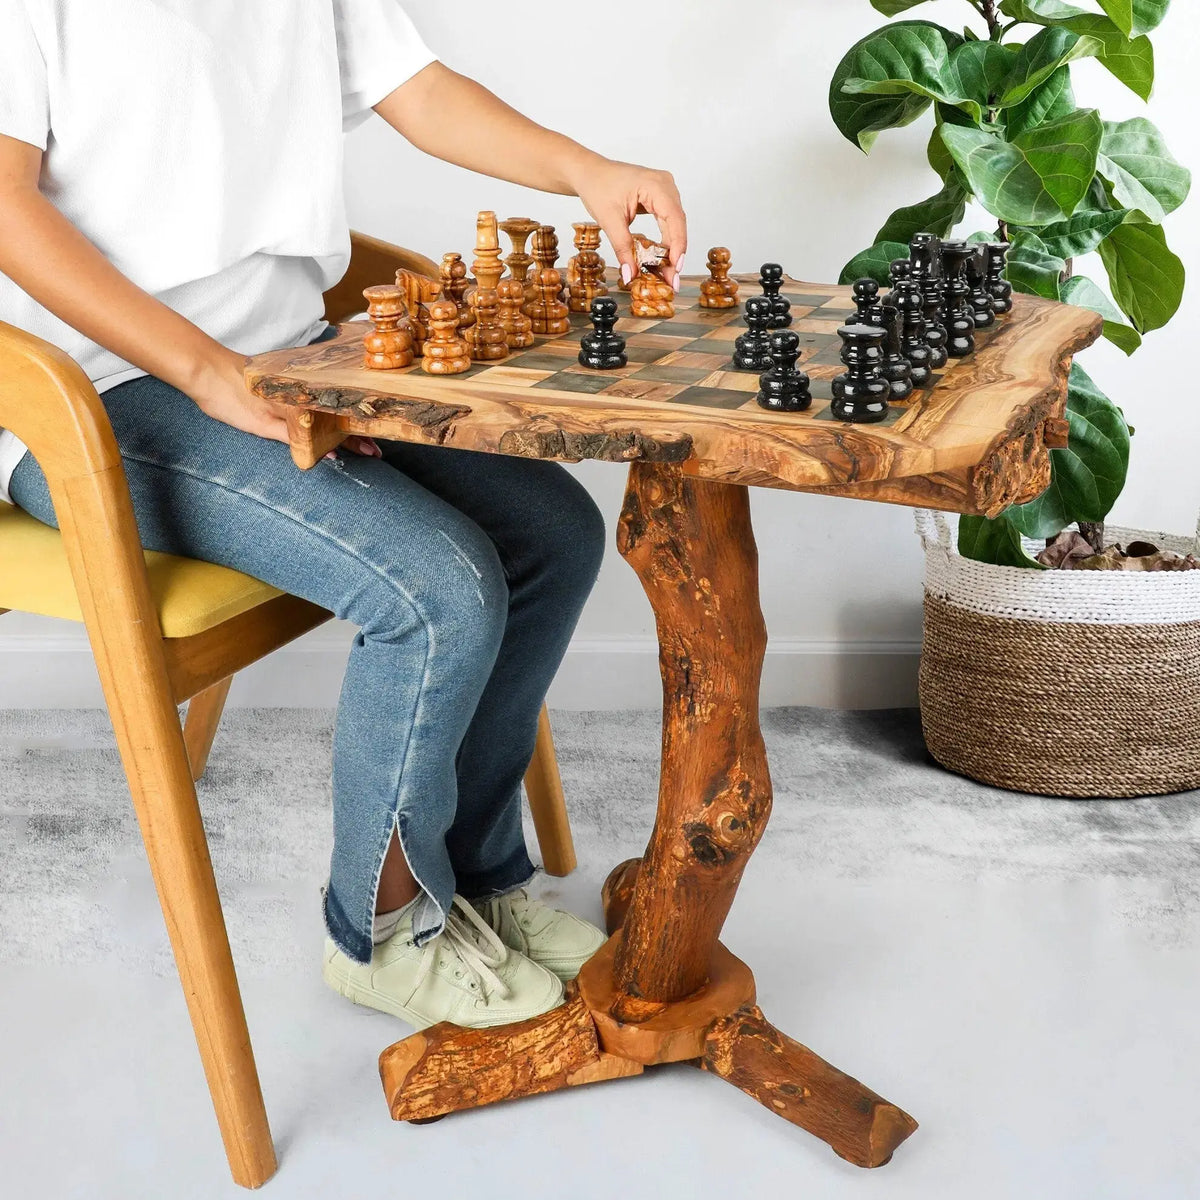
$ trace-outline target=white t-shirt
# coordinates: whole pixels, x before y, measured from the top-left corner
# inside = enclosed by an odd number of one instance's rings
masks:
[[[342,188],[342,132],[364,119],[373,105],[434,60],[397,0],[0,0],[0,132],[45,150],[40,190],[131,280],[234,350],[249,354],[301,343],[320,332],[323,291],[342,276],[349,259],[349,235]],[[0,319],[55,343],[79,363],[100,391],[143,373],[61,322],[0,273]],[[25,449],[11,433],[0,429],[0,500],[8,500],[7,483]]]

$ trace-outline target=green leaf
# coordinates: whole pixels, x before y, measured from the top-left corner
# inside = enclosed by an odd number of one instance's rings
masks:
[[[1098,247],[1107,272],[1114,299],[1142,334],[1165,326],[1176,313],[1182,300],[1186,274],[1182,262],[1168,247],[1164,231],[1158,225],[1127,223],[1117,227]]]
[[[1098,211],[1089,209],[1083,209],[1075,213],[1070,219],[1041,227],[1035,232],[1049,252],[1064,259],[1084,256],[1092,252],[1109,233],[1129,217],[1129,210],[1123,209]]]
[[[1046,538],[1055,536],[1074,521],[1104,521],[1126,483],[1130,449],[1130,431],[1119,409],[1098,388],[1082,367],[1075,363],[1070,375],[1066,415],[1070,428],[1067,448],[1051,450],[1052,476],[1051,486],[1035,501],[1009,509],[1004,515],[1028,538]]]
[[[1132,37],[1134,24],[1133,9],[1133,0],[1098,0],[1100,6],[1118,28],[1128,37]]]
[[[1136,36],[1146,34],[1154,30],[1164,19],[1170,6],[1171,0],[1132,0],[1133,19],[1132,34]]]
[[[1013,244],[1008,256],[1007,277],[1017,291],[1054,300],[1060,299],[1062,276],[1066,268],[1065,261],[1049,252],[1037,236],[1026,231],[1013,229],[1009,232]]]
[[[1062,27],[1052,26],[1044,28],[1019,50],[1013,61],[1009,76],[1002,89],[999,106],[1008,107],[1020,103],[1064,65],[1077,59],[1096,55],[1102,47],[1095,38],[1078,35]]]
[[[1061,0],[1001,0],[1001,12],[1018,20],[1044,24],[1055,22],[1065,22],[1082,15],[1095,15]],[[1161,23],[1169,9],[1171,0],[1132,0],[1132,25],[1126,36],[1135,37],[1149,33]]]
[[[962,557],[992,564],[1046,570],[1024,551],[1018,530],[1006,513],[995,519],[975,516],[964,516],[960,518],[958,530],[958,550]]]
[[[1186,199],[1191,187],[1191,172],[1172,157],[1159,130],[1148,119],[1138,117],[1122,122],[1105,122],[1096,169],[1111,186],[1115,200],[1120,206],[1141,211],[1152,223],[1159,224]]]
[[[965,214],[967,194],[956,175],[952,175],[939,193],[914,205],[897,209],[875,237],[876,243],[889,242],[901,242],[907,245],[915,233],[927,231],[946,238]]]
[[[934,126],[927,149],[927,158],[930,165],[942,180],[946,181],[954,170],[954,160],[947,147],[941,135],[941,123]]]
[[[1012,140],[1028,130],[1043,123],[1065,116],[1076,109],[1069,67],[1063,66],[1020,103],[1004,111],[1008,140]]]
[[[886,16],[891,17],[928,1],[926,0],[870,0],[872,7]]]
[[[909,257],[910,249],[908,243],[886,241],[877,244],[856,256],[844,267],[839,280],[840,284],[851,284],[860,278],[871,276],[882,285],[889,283],[889,270],[891,262],[897,259]]]
[[[937,81],[951,51],[963,42],[958,35],[926,22],[898,22],[873,32],[852,47],[837,67],[830,87],[829,104],[834,122],[845,137],[869,152],[880,131],[909,124],[922,114],[929,105],[929,94],[899,87],[891,94],[873,95],[869,93],[847,91],[846,84],[851,80],[869,84],[906,79],[913,83],[918,79]]]
[[[952,52],[945,74],[951,91],[964,101],[973,101],[982,116],[983,109],[994,107],[1019,53],[1014,48],[988,40],[978,40],[961,46]],[[967,112],[975,118],[976,107],[970,107]]]
[[[1068,219],[1083,198],[1095,174],[1097,151],[1101,141],[1102,124],[1096,110],[1076,110],[1065,117],[1029,129],[1011,142],[980,130],[943,126],[942,137],[977,198],[998,219],[1021,225],[1042,225]]]
[[[1133,354],[1142,344],[1142,335],[1125,322],[1123,315],[1112,301],[1094,281],[1085,276],[1074,276],[1062,285],[1061,298],[1063,302],[1095,311],[1104,318],[1104,335],[1128,355]]]

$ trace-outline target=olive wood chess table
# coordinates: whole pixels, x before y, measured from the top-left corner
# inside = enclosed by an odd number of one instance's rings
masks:
[[[752,972],[717,940],[749,857],[766,826],[773,796],[758,714],[760,677],[766,644],[747,484],[991,515],[1039,494],[1049,482],[1049,447],[1065,444],[1065,383],[1073,354],[1096,340],[1102,323],[1092,312],[1018,295],[1014,307],[971,357],[951,364],[937,385],[880,425],[844,425],[819,414],[775,414],[756,408],[752,391],[708,359],[713,375],[655,390],[662,373],[639,379],[631,369],[616,394],[564,390],[543,354],[550,339],[539,339],[536,380],[503,362],[451,379],[362,368],[361,323],[324,344],[258,356],[246,368],[252,390],[278,404],[288,419],[295,461],[306,469],[350,433],[528,457],[629,462],[631,470],[616,543],[641,580],[656,614],[664,694],[662,766],[657,817],[644,856],[616,866],[602,889],[610,940],[585,967],[563,1006],[538,1018],[486,1031],[440,1024],[384,1049],[379,1068],[393,1118],[418,1122],[491,1102],[640,1073],[649,1064],[692,1060],[829,1144],[842,1157],[865,1168],[882,1165],[917,1126],[910,1116],[773,1027],[756,1006]],[[695,338],[711,336],[739,318],[696,307],[697,281],[687,281],[674,323],[630,322],[617,326],[678,362],[695,362]],[[806,356],[815,381],[832,377],[828,336],[852,309],[848,289],[786,281],[784,294],[816,301],[794,327],[812,333]],[[560,349],[565,364],[583,324],[578,317]],[[704,405],[702,387],[717,389],[719,405]],[[747,407],[731,406],[729,394],[741,387]]]

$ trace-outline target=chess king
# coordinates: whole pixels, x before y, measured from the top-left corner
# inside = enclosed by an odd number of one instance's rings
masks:
[[[131,508],[147,549],[214,561],[356,623],[332,741],[333,852],[322,900],[308,915],[328,938],[312,966],[338,994],[422,1028],[441,1022],[496,1027],[561,1006],[565,984],[606,939],[602,930],[524,891],[535,871],[522,832],[520,783],[538,740],[541,705],[595,580],[607,542],[603,518],[579,482],[557,463],[453,451],[436,442],[384,444],[355,436],[307,473],[292,465],[285,416],[245,387],[245,356],[326,339],[325,303],[343,320],[361,310],[367,284],[377,324],[368,345],[351,340],[353,368],[408,371],[414,387],[458,388],[456,379],[424,380],[419,371],[486,373],[528,335],[515,290],[499,291],[491,226],[472,323],[458,329],[463,260],[448,258],[443,279],[391,278],[394,255],[360,237],[353,270],[343,198],[342,126],[379,115],[370,175],[403,170],[415,147],[487,178],[577,198],[594,219],[586,251],[605,233],[627,278],[637,270],[629,217],[644,208],[663,228],[662,287],[675,285],[688,236],[680,197],[669,173],[607,158],[526,118],[433,55],[399,0],[259,0],[236,7],[199,0],[139,5],[136,19],[113,20],[127,5],[77,0],[36,0],[0,5],[0,342],[24,363],[42,338],[75,360],[71,383],[99,388],[125,469],[103,494]],[[171,932],[237,1180],[256,1187],[273,1171],[273,1154],[180,736],[154,708],[155,748],[130,775],[140,808],[169,794],[171,814],[148,841],[163,862],[188,864],[160,878]],[[50,526],[67,485],[50,482],[20,436],[46,443],[33,371],[0,387],[0,497]],[[153,709],[150,675],[117,654],[111,668]],[[551,264],[538,271],[545,322],[560,321]],[[583,312],[601,290],[590,257],[581,267]],[[519,239],[539,228],[519,218],[510,230]],[[263,102],[246,103],[245,80]]]

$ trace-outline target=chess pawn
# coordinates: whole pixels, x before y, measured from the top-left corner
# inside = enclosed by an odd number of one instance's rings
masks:
[[[851,325],[841,327],[837,331],[843,342],[841,358],[848,371],[832,380],[833,399],[830,412],[836,419],[853,423],[873,423],[884,420],[888,414],[889,383],[882,375],[881,368],[884,358],[883,343],[886,336],[885,330],[876,326]]]
[[[799,412],[810,408],[812,400],[808,375],[796,367],[799,351],[799,336],[791,330],[781,330],[770,335],[769,340],[772,366],[760,375],[760,389],[757,395],[757,402],[761,408],[781,412]]]
[[[646,319],[669,319],[675,315],[674,299],[675,295],[674,289],[655,271],[644,269],[632,281],[630,289],[631,303],[631,312],[634,317]]]
[[[970,289],[975,328],[979,329],[991,327],[996,321],[993,299],[988,288],[986,270],[986,252],[984,246],[976,245],[972,254],[966,261],[966,274]]]
[[[889,278],[891,290],[883,297],[882,303],[895,306],[896,286],[900,280],[911,278],[912,261],[907,258],[893,260],[889,265]]]
[[[1008,242],[985,243],[987,288],[992,298],[994,313],[1003,315],[1012,312],[1013,285],[1005,278],[1008,253],[1011,247]]]
[[[605,264],[598,252],[601,239],[600,225],[590,222],[573,223],[577,253],[568,262],[569,309],[573,312],[584,313],[589,312],[592,300],[609,292],[604,282]]]
[[[505,331],[507,344],[510,349],[524,349],[533,345],[535,340],[533,332],[531,318],[524,314],[522,310],[525,298],[523,285],[515,278],[501,280],[498,290],[498,295],[500,310],[500,322]]]
[[[710,278],[701,282],[699,305],[704,308],[725,309],[736,307],[738,302],[738,283],[730,278],[731,254],[727,248],[717,246],[708,252],[707,262]]]
[[[857,324],[882,326],[882,315],[879,298],[880,286],[874,278],[864,277],[855,282],[852,289],[853,299],[857,312]]]
[[[499,319],[499,297],[496,288],[477,287],[473,295],[472,302],[476,319],[474,324],[464,332],[473,361],[497,361],[508,356],[507,334]]]
[[[552,267],[542,267],[538,270],[532,289],[534,296],[532,303],[527,300],[524,311],[531,321],[532,330],[536,334],[553,336],[568,332],[570,325],[568,306],[561,300],[562,282],[560,271]]]
[[[446,253],[443,258],[440,272],[443,296],[455,304],[458,311],[458,328],[463,329],[474,323],[474,315],[466,301],[466,293],[469,285],[467,267],[460,253]]]
[[[902,351],[902,326],[899,308],[895,305],[883,304],[883,326],[887,335],[884,341],[884,361],[880,370],[890,386],[890,400],[897,403],[906,400],[913,394],[912,367]]]
[[[922,289],[923,313],[926,325],[926,339],[930,352],[930,367],[934,370],[940,370],[945,367],[948,361],[947,344],[949,335],[943,318],[944,298],[943,280],[935,278],[923,280]]]
[[[401,326],[407,316],[403,289],[394,285],[376,285],[364,290],[363,295],[369,304],[367,310],[372,327],[364,337],[365,367],[377,370],[394,370],[409,366],[414,362],[413,343],[409,330]]]
[[[453,300],[445,299],[434,302],[429,308],[429,335],[424,345],[421,367],[424,372],[435,375],[451,375],[463,373],[471,368],[471,361],[468,343],[458,332],[459,312]]]
[[[593,330],[582,337],[578,360],[581,365],[596,370],[610,370],[624,368],[627,364],[625,338],[614,332],[618,312],[616,301],[610,297],[596,297],[591,303],[590,314]]]
[[[790,302],[780,295],[784,277],[783,267],[776,263],[767,263],[762,265],[759,280],[763,295],[771,302],[771,314],[768,327],[773,330],[789,326],[792,322],[790,311]]]
[[[772,365],[769,325],[772,312],[772,302],[769,296],[750,296],[744,304],[745,320],[749,332],[736,338],[732,364],[736,369],[761,373],[769,369]]]
[[[923,389],[929,386],[932,377],[931,364],[931,351],[927,343],[922,297],[917,282],[910,279],[900,279],[896,287],[896,304],[901,320],[901,349],[911,368],[911,378],[914,388]]]
[[[966,275],[967,262],[974,254],[974,247],[963,241],[943,243],[942,258],[945,278],[944,320],[948,335],[946,349],[949,356],[957,358],[965,357],[975,350],[975,321],[971,295],[971,288]]]

